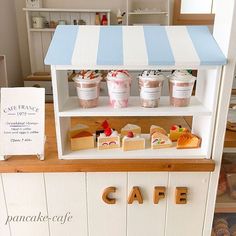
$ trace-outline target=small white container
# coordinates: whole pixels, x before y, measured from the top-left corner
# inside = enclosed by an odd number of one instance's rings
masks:
[[[40,16],[34,16],[36,17],[32,17],[32,25],[34,29],[40,29],[44,28],[45,18]]]

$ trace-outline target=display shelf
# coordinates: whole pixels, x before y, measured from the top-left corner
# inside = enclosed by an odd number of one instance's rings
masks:
[[[109,104],[109,97],[99,97],[99,103],[98,107],[94,108],[84,109],[80,107],[79,108],[78,97],[72,97],[68,98],[63,107],[60,111],[59,114],[60,117],[65,117],[88,116],[117,116],[118,113],[120,117],[121,116],[192,116],[196,115],[203,116],[209,116],[213,113],[202,104],[201,104],[196,97],[192,97],[191,105],[187,107],[171,107],[169,104],[169,97],[161,97],[160,104],[158,108],[145,108],[141,107],[140,102],[140,97],[130,97],[129,101],[129,105],[127,108],[117,109],[112,108]]]
[[[193,149],[187,149],[183,150],[177,149],[173,146],[174,147],[161,149],[153,150],[149,148],[143,150],[129,151],[124,152],[121,148],[106,150],[97,150],[97,148],[85,150],[73,151],[70,150],[69,147],[65,151],[61,158],[62,159],[72,159],[70,160],[77,159],[112,159],[124,159],[122,160],[129,159],[174,159],[178,158],[183,159],[195,159],[193,158],[202,159],[206,159],[206,155],[202,149],[201,148]]]
[[[97,13],[95,12],[100,12],[104,13],[111,12],[111,10],[109,9],[69,9],[63,8],[65,9],[57,8],[23,8],[24,11],[37,12],[82,12],[87,13],[92,12]]]
[[[215,211],[215,213],[236,213],[236,200],[230,197],[228,193],[225,193],[224,195],[217,197]]]
[[[30,28],[29,31],[32,32],[54,32],[55,30],[55,28],[46,28],[38,29]]]
[[[130,12],[127,14],[132,15],[167,15],[168,17],[168,12],[156,11],[138,11],[134,12]]]

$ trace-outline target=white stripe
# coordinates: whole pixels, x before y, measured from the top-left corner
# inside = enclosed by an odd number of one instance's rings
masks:
[[[166,30],[167,34],[170,44],[175,61],[175,66],[182,65],[200,65],[200,59],[195,49],[191,39],[188,33],[186,26],[180,26],[176,27],[166,26]]]
[[[73,52],[72,61],[72,65],[76,65],[85,66],[91,65],[92,66],[97,64],[97,56],[98,46],[99,40],[100,26],[80,26],[78,31],[77,38],[75,43],[75,47]]]
[[[148,65],[148,57],[147,53],[145,40],[144,35],[143,28],[142,26],[127,26],[123,27],[123,49],[124,61],[124,65],[137,65],[135,66],[144,65],[142,66]],[[132,31],[131,28],[131,27],[132,27]]]

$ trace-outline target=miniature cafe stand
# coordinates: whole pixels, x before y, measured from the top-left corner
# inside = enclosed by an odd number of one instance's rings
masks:
[[[2,172],[32,172],[23,174],[2,174],[2,183],[0,187],[0,203],[3,219],[9,214],[26,214],[65,215],[68,211],[73,218],[66,224],[56,224],[51,221],[27,225],[10,222],[11,232],[19,232],[23,235],[48,235],[48,231],[53,235],[87,235],[140,236],[147,235],[188,236],[211,235],[211,231],[222,152],[226,120],[235,63],[235,34],[233,34],[236,25],[235,10],[235,2],[231,0],[226,2],[221,2],[216,14],[213,37],[205,27],[185,26],[150,27],[142,26],[110,26],[106,27],[94,26],[61,26],[57,28],[48,52],[45,62],[51,65],[54,99],[54,107],[57,147],[59,159],[55,159],[55,137],[51,134],[48,139],[45,161],[21,161],[9,160],[0,166]],[[189,107],[170,107],[167,97],[161,97],[159,108],[141,108],[138,97],[132,97],[128,108],[114,109],[109,106],[108,98],[100,98],[98,107],[87,109],[80,108],[77,97],[70,97],[68,91],[67,70],[82,70],[86,69],[115,70],[121,69],[136,70],[153,70],[198,69],[195,97],[193,96]],[[135,120],[141,124],[151,123],[157,121],[164,123],[173,118],[179,120],[184,116],[192,117],[191,132],[201,137],[201,147],[194,149],[178,149],[171,147],[158,150],[149,149],[125,152],[119,149],[107,150],[92,149],[72,151],[69,144],[68,134],[74,119],[85,120],[89,123],[90,119],[97,117],[101,120],[107,118],[111,122],[117,118]],[[2,235],[10,235],[8,225],[1,228]],[[46,133],[52,128],[52,120],[47,120]],[[52,108],[47,106],[50,117],[52,118]]]

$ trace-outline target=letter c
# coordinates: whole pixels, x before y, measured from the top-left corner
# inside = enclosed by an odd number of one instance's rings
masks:
[[[116,203],[116,199],[114,198],[109,197],[110,192],[111,193],[115,193],[116,191],[116,187],[109,187],[105,189],[102,196],[103,201],[108,204],[114,204]]]

